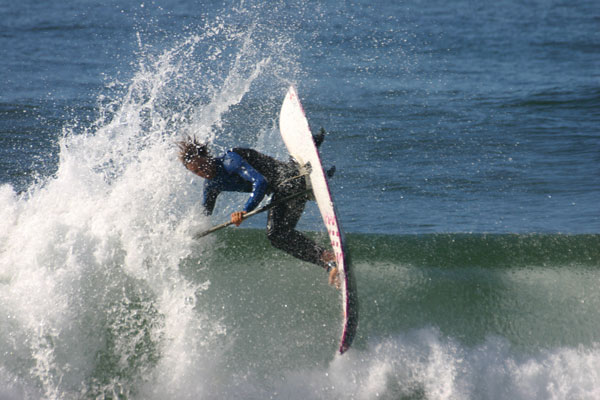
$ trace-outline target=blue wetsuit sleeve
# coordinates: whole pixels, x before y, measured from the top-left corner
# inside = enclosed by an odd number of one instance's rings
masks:
[[[264,176],[255,169],[245,160],[238,154],[230,150],[226,155],[223,161],[223,165],[227,172],[231,174],[236,174],[246,181],[251,182],[252,184],[252,191],[250,197],[244,206],[243,211],[247,212],[251,211],[258,206],[263,199],[266,192],[268,183]]]

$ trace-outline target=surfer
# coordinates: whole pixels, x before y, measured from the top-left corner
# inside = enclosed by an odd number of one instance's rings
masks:
[[[306,190],[306,179],[300,172],[298,164],[292,160],[286,163],[249,148],[233,148],[220,157],[213,157],[208,150],[207,145],[199,142],[194,138],[188,137],[183,141],[178,143],[180,149],[179,158],[188,170],[205,179],[204,185],[203,204],[206,215],[211,215],[215,206],[217,196],[223,191],[246,192],[251,194],[242,210],[231,213],[231,222],[237,226],[242,223],[244,215],[257,207],[266,194],[272,194],[271,202],[275,203],[286,197]],[[321,266],[329,272],[329,283],[338,286],[338,272],[333,251],[325,249],[295,229],[309,196],[303,195],[277,205],[268,211],[267,236],[273,246],[297,258]],[[324,138],[325,132],[322,128],[320,133],[314,137],[315,145],[319,146]]]

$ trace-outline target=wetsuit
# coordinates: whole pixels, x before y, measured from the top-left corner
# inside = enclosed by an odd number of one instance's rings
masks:
[[[292,161],[285,163],[251,149],[236,148],[227,152],[222,157],[216,158],[216,178],[206,180],[204,186],[204,198],[203,203],[207,215],[211,214],[214,208],[217,197],[222,191],[246,192],[251,194],[243,209],[246,212],[252,211],[262,200],[266,194],[273,194],[271,202],[276,202],[283,198],[300,192],[306,189],[306,182],[304,177],[298,177],[300,173],[297,164]],[[301,196],[276,206],[269,210],[267,226],[267,235],[272,245],[302,260],[327,268],[321,257],[325,249],[299,232],[295,228],[302,214],[307,200],[307,196]]]

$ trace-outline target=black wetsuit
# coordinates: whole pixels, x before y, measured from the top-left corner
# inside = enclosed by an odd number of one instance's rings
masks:
[[[277,202],[286,197],[306,190],[306,182],[305,177],[301,176],[297,165],[293,160],[287,163],[280,161],[251,149],[241,148],[235,148],[216,160],[216,177],[205,181],[204,192],[204,206],[207,214],[211,214],[214,208],[217,197],[222,191],[248,192],[252,194],[243,208],[247,212],[255,208],[267,194],[273,194],[271,202]],[[302,260],[316,264],[326,268],[326,264],[320,259],[325,249],[295,229],[298,222],[304,210],[307,196],[300,196],[269,209],[267,227],[267,235],[272,245]]]

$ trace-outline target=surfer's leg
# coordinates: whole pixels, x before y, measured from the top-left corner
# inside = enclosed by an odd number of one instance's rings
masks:
[[[269,211],[267,226],[267,235],[273,246],[299,259],[319,265],[325,268],[326,264],[323,256],[326,250],[304,235],[295,229],[297,223],[303,212],[306,200],[305,198],[298,198],[275,207]],[[272,201],[277,201],[275,195]]]

